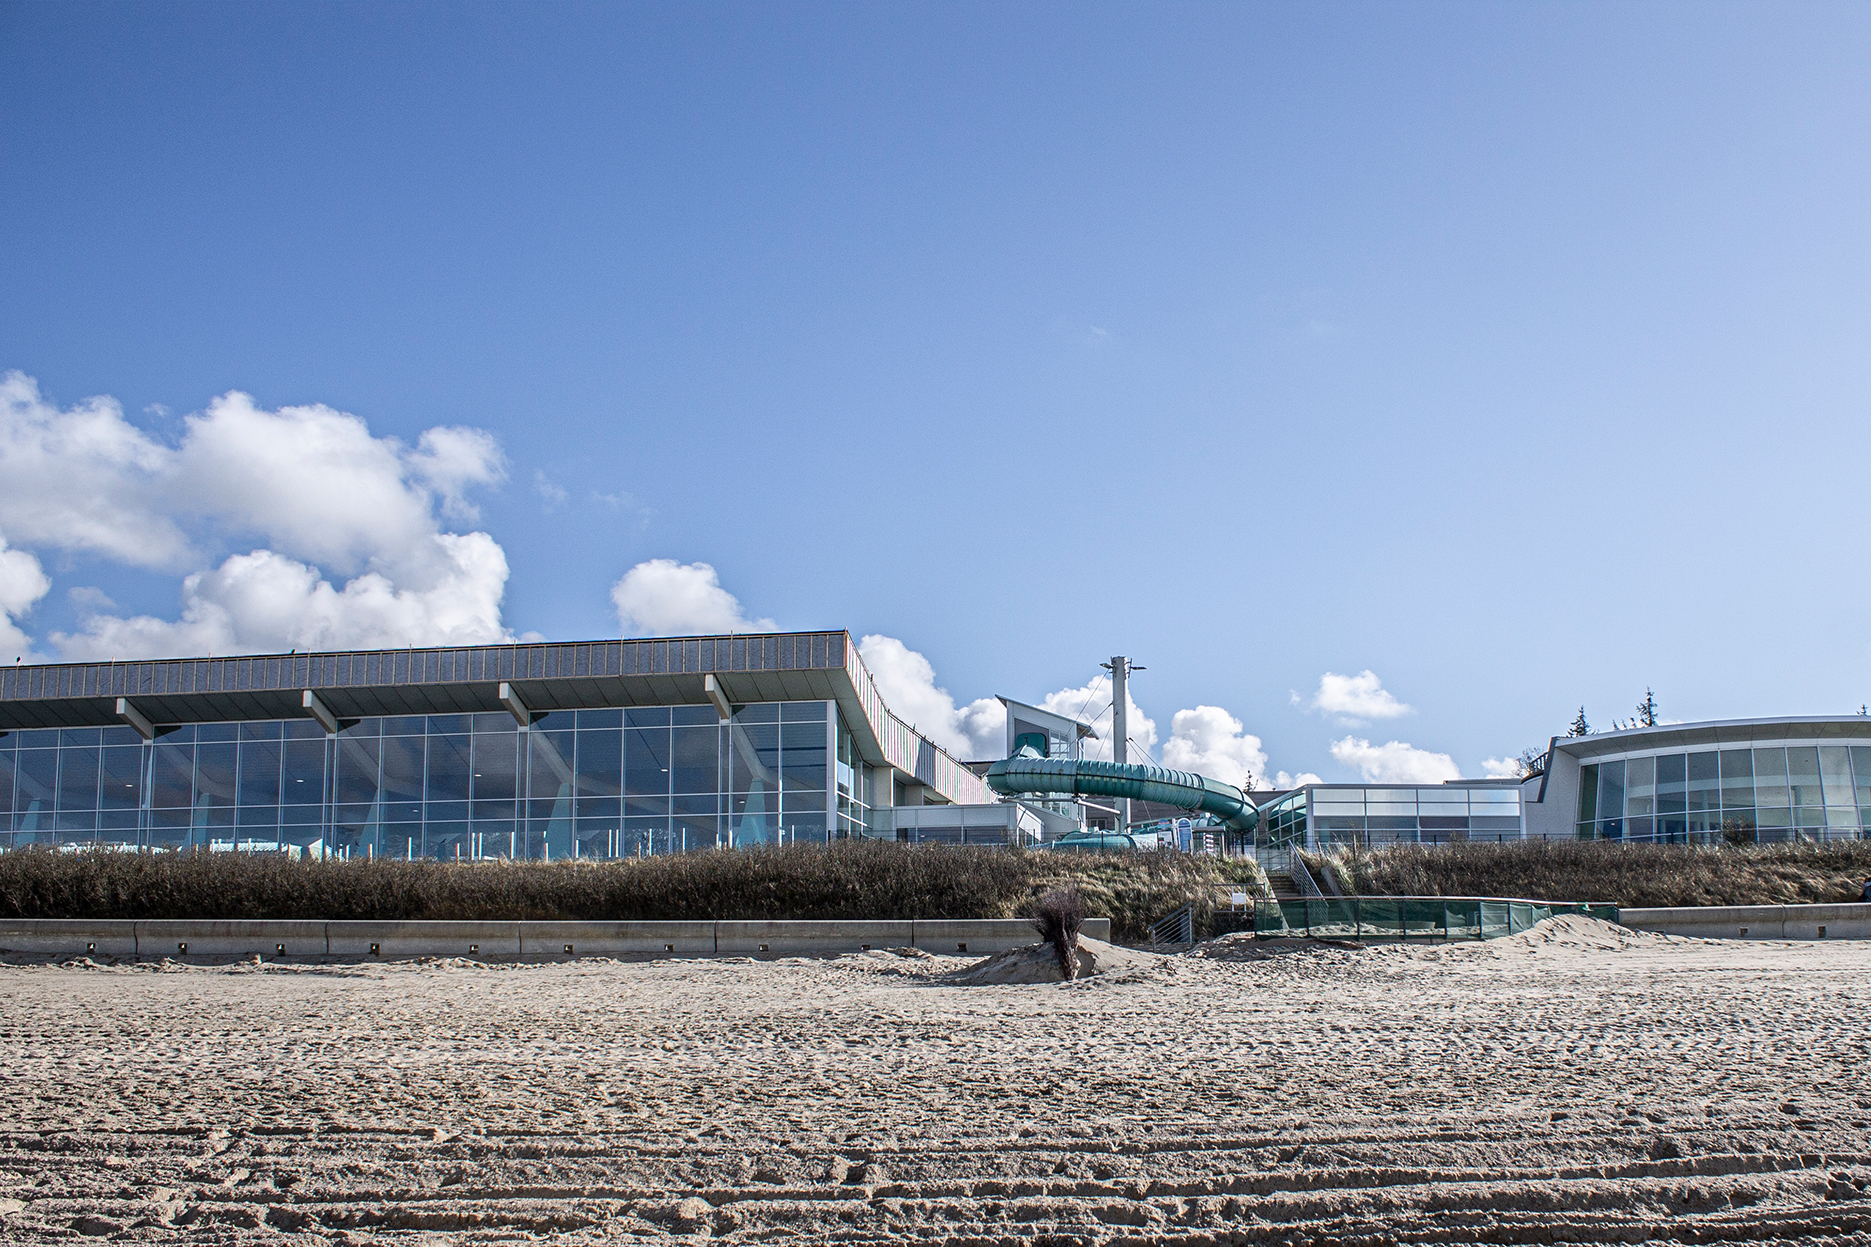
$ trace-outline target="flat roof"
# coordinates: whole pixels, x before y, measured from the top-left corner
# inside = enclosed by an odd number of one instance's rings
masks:
[[[847,631],[807,632],[309,653],[0,667],[0,730],[117,724],[116,698],[123,697],[146,719],[158,723],[304,718],[303,691],[313,690],[338,718],[501,711],[499,684],[508,682],[532,711],[643,705],[710,704],[703,680],[712,674],[731,704],[799,700],[836,700],[866,762],[890,764],[953,801],[984,804],[995,799],[982,780],[887,708]]]

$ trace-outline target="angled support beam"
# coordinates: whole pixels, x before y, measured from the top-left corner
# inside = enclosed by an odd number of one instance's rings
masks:
[[[520,697],[517,691],[510,683],[503,682],[498,685],[498,699],[520,726],[529,726],[532,721],[532,714]]]
[[[124,698],[116,698],[115,709],[116,716],[134,728],[145,741],[152,741],[156,733],[151,722]]]
[[[717,710],[719,718],[724,722],[732,717],[732,708],[719,681],[713,673],[704,675],[704,691]]]
[[[303,690],[302,706],[306,713],[320,723],[328,734],[335,735],[339,729],[338,719],[313,690]]]

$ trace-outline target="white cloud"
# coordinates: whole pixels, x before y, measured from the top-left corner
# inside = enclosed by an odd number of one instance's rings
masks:
[[[125,422],[119,404],[107,397],[89,398],[62,412],[44,401],[33,379],[13,370],[0,377],[0,528],[19,544],[98,552],[129,565],[166,566],[181,562],[191,543],[159,503],[163,481],[173,469],[174,453]]]
[[[1311,708],[1336,717],[1348,725],[1356,725],[1370,720],[1395,718],[1412,713],[1412,708],[1400,702],[1382,686],[1381,679],[1372,671],[1367,669],[1357,675],[1349,676],[1328,672],[1321,676],[1320,683],[1309,704]]]
[[[1522,764],[1518,758],[1488,758],[1481,763],[1485,777],[1496,778],[1508,778],[1517,777],[1521,774]]]
[[[653,559],[633,566],[612,586],[611,595],[625,636],[664,636],[776,631],[775,620],[746,618],[738,599],[721,586],[715,568],[705,563],[681,564],[672,559]]]
[[[1260,738],[1245,733],[1242,722],[1218,707],[1202,705],[1195,708],[1176,711],[1171,721],[1171,734],[1163,749],[1163,765],[1173,769],[1192,771],[1244,788],[1249,786],[1252,778],[1266,775],[1268,760]]]
[[[1364,781],[1376,783],[1432,783],[1461,778],[1460,771],[1450,755],[1418,749],[1406,743],[1393,740],[1375,747],[1367,740],[1348,736],[1331,744],[1330,753],[1340,764],[1356,768]]]
[[[507,640],[499,615],[508,568],[503,550],[486,533],[443,533],[437,513],[472,519],[469,490],[503,480],[506,466],[495,438],[480,430],[445,425],[422,432],[413,450],[396,438],[374,437],[363,419],[320,405],[261,410],[245,393],[229,392],[186,420],[173,447],[127,423],[115,399],[91,397],[64,411],[43,399],[33,379],[12,371],[0,379],[0,525],[23,546],[93,554],[137,567],[199,569],[238,541],[264,544],[184,579],[180,620],[117,617],[99,595],[73,599],[91,609],[77,632],[51,638],[68,657],[149,657],[195,652],[251,652],[296,646],[453,644]],[[322,568],[353,576],[339,588]]]
[[[487,431],[461,426],[437,426],[424,431],[419,437],[416,451],[407,457],[412,474],[425,483],[442,499],[443,515],[470,521],[479,520],[479,509],[467,499],[467,490],[473,486],[492,486],[505,478],[505,459],[496,439]]]
[[[173,477],[177,505],[194,509],[238,534],[258,534],[280,553],[344,571],[369,569],[422,581],[450,574],[446,562],[437,558],[435,502],[459,514],[469,509],[461,494],[470,484],[498,480],[503,470],[493,438],[479,431],[449,428],[427,430],[413,453],[395,439],[373,437],[362,419],[322,406],[288,407],[272,413],[257,408],[246,394],[234,392],[213,401],[205,414],[189,417]]]
[[[1310,772],[1303,772],[1296,775],[1281,770],[1274,778],[1273,787],[1277,789],[1287,790],[1324,782],[1320,776]]]
[[[54,633],[51,639],[68,659],[97,660],[157,655],[227,653],[493,643],[511,639],[501,624],[500,609],[508,568],[503,549],[485,533],[437,535],[437,557],[448,569],[425,588],[400,587],[380,573],[365,573],[337,588],[314,567],[266,549],[231,557],[210,572],[192,574],[183,581],[183,616],[174,622],[147,616],[124,618],[100,613],[87,616],[77,634]]]
[[[998,758],[1005,754],[1005,708],[996,698],[981,698],[959,708],[951,694],[936,684],[934,669],[924,655],[907,647],[900,639],[875,634],[862,637],[858,645],[860,654],[888,708],[950,754],[962,760]]]
[[[11,649],[16,657],[25,657],[31,653],[31,640],[14,622],[15,618],[25,613],[50,590],[50,582],[37,558],[23,550],[9,549],[4,536],[0,534],[0,650]]]
[[[534,488],[541,497],[544,511],[550,512],[565,504],[569,497],[568,491],[551,480],[543,470],[536,469],[534,475]]]
[[[362,418],[319,405],[263,410],[246,394],[231,391],[185,421],[180,443],[172,449],[127,423],[114,398],[89,398],[63,412],[43,399],[33,379],[12,371],[0,380],[0,525],[21,545],[93,552],[138,567],[179,567],[202,558],[199,548],[218,529],[231,539],[258,537],[277,552],[344,571],[370,570],[420,579],[450,575],[448,562],[435,556],[436,504],[448,515],[473,518],[466,490],[502,480],[505,468],[496,440],[483,430],[443,426],[422,432],[413,451],[395,438],[373,437]],[[188,518],[200,519],[210,532],[188,532]]]

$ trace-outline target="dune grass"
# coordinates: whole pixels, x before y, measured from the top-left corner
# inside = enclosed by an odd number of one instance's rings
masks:
[[[1704,847],[1573,841],[1530,841],[1517,844],[1398,845],[1360,853],[1338,855],[1330,863],[1353,892],[1364,895],[1497,896],[1606,902],[1629,908],[1739,904],[1835,903],[1859,900],[1866,880],[1871,878],[1871,841]]]
[[[297,860],[278,855],[194,852],[60,852],[30,848],[0,854],[0,918],[361,919],[606,920],[1012,918],[1031,912],[1036,899],[1056,887],[1076,890],[1088,915],[1110,917],[1117,940],[1146,939],[1150,923],[1183,904],[1195,904],[1200,922],[1212,911],[1217,890],[1248,886],[1247,864],[1169,853],[1079,855],[854,841],[835,844],[705,852],[617,861],[488,863],[380,860]]]

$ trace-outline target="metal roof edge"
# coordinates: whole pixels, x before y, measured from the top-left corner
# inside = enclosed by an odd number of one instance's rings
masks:
[[[1843,715],[1795,716],[1773,716],[1738,719],[1675,723],[1591,734],[1583,737],[1565,736],[1554,737],[1550,748],[1576,758],[1640,749],[1646,739],[1656,739],[1661,747],[1668,747],[1672,736],[1705,737],[1707,743],[1721,743],[1720,732],[1763,727],[1835,724],[1861,726],[1866,735],[1871,735],[1871,717],[1858,714]],[[1755,735],[1752,739],[1767,739]]]

